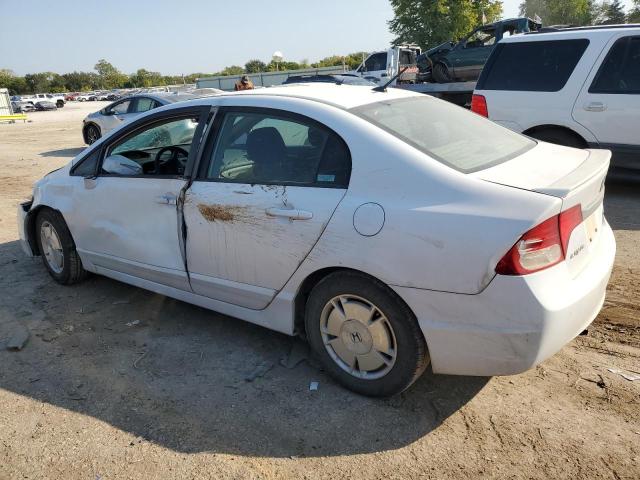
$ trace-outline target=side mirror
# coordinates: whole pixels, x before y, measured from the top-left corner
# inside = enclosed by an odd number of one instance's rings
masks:
[[[108,174],[125,175],[141,175],[143,172],[141,165],[134,161],[124,156],[115,154],[117,155],[111,155],[105,158],[102,165],[102,169]]]

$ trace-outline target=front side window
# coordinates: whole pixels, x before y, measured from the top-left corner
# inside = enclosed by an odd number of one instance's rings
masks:
[[[600,68],[589,90],[590,93],[623,94],[640,94],[640,37],[625,37],[616,41],[607,55]]]
[[[464,48],[468,49],[471,48],[477,48],[486,46],[490,46],[494,44],[496,39],[496,33],[495,29],[488,29],[484,30],[479,30],[471,34],[467,40]]]
[[[480,116],[452,104],[434,100],[425,96],[418,96],[374,103],[355,108],[350,111],[361,117],[453,169],[465,173],[469,173],[491,167],[515,157],[534,147],[536,143],[528,138],[500,126]]]
[[[114,105],[108,109],[108,113],[117,114],[126,114],[129,108],[130,102],[131,101],[127,100],[118,103]]]
[[[344,187],[348,185],[351,168],[350,153],[344,141],[332,131],[312,121],[269,113],[245,112],[228,112],[223,118],[205,177],[211,180],[256,184],[276,184],[309,186]]]
[[[570,40],[535,41],[507,43],[500,42],[495,48],[477,83],[477,90],[535,91],[548,92],[557,92],[564,87],[584,53],[589,43],[588,39],[574,39]]]
[[[382,52],[380,53],[374,54],[369,57],[365,60],[365,71],[375,71],[386,70],[387,66],[387,52]]]
[[[132,176],[157,175],[179,176],[183,174],[185,169],[193,139],[198,123],[198,117],[189,116],[157,122],[121,140],[109,149],[102,165],[101,173]]]

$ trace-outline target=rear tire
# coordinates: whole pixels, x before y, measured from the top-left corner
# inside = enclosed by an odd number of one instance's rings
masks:
[[[453,82],[447,66],[441,62],[438,62],[433,65],[432,70],[432,76],[434,80],[438,83],[446,83]]]
[[[582,149],[587,147],[586,142],[580,137],[578,135],[562,129],[554,128],[544,128],[546,129],[535,130],[527,134],[530,135],[529,136],[542,141],[559,145]]]
[[[44,264],[52,278],[57,282],[64,285],[69,285],[80,282],[86,277],[88,273],[84,269],[73,240],[62,215],[58,212],[50,209],[43,209],[37,214],[35,232],[38,248]]]
[[[380,282],[358,272],[337,272],[327,276],[312,289],[306,307],[305,324],[308,341],[330,375],[347,388],[361,394],[380,397],[390,396],[404,391],[423,373],[430,360],[425,340],[414,315],[401,299]]]
[[[63,108],[65,104],[64,105],[64,101],[60,100],[59,99],[56,103],[57,108]]]

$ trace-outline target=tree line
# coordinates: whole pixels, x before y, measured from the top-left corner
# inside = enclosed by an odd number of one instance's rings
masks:
[[[109,62],[103,59],[98,61],[91,72],[80,72],[76,71],[62,74],[51,72],[30,73],[23,76],[15,75],[10,69],[0,69],[0,88],[8,88],[11,95],[42,93],[55,93],[100,90],[107,90],[119,88],[140,88],[188,83],[195,83],[197,78],[222,75],[235,75],[282,70],[294,70],[304,68],[315,68],[344,65],[348,69],[356,69],[368,53],[362,52],[357,52],[344,56],[334,55],[310,64],[307,60],[296,62],[284,61],[277,64],[272,61],[267,63],[257,59],[252,59],[245,63],[244,67],[236,65],[229,66],[218,72],[209,73],[201,72],[178,76],[163,75],[159,72],[149,71],[145,69],[139,69],[134,73],[126,75]]]
[[[497,21],[502,15],[502,2],[498,0],[390,0],[395,16],[389,23],[390,31],[395,35],[394,44],[415,43],[424,48],[429,48],[450,40],[457,41],[480,24]],[[572,25],[576,26],[606,24],[640,23],[640,0],[634,0],[630,11],[626,12],[620,0],[524,0],[520,5],[520,15],[532,18],[539,16],[545,26],[558,25]]]
[[[332,55],[312,64],[305,60],[298,62],[264,62],[258,59],[249,60],[244,66],[231,65],[218,72],[207,73],[201,72],[177,76],[163,75],[159,72],[138,69],[135,73],[125,74],[103,58],[97,62],[92,72],[73,72],[61,74],[50,72],[30,73],[20,77],[7,69],[0,69],[0,88],[8,88],[11,95],[48,92],[53,93],[122,88],[138,88],[196,82],[197,78],[221,75],[235,75],[282,70],[294,70],[304,68],[314,68],[344,65],[349,70],[356,69],[368,53],[356,52],[346,55]],[[498,0],[390,0],[395,16],[389,23],[390,31],[395,34],[394,44],[416,43],[425,49],[449,40],[457,40],[481,24],[498,20],[502,15],[502,2]],[[640,23],[640,0],[633,0],[633,7],[627,13],[619,0],[524,0],[520,5],[520,16],[540,17],[545,25],[574,25]]]

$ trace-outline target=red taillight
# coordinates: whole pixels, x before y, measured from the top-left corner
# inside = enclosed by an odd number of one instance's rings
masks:
[[[480,115],[488,118],[488,109],[486,99],[483,95],[472,94],[471,111],[472,111]]]
[[[544,221],[524,234],[498,263],[495,270],[500,275],[525,275],[545,269],[557,264],[565,259],[570,236],[575,227],[582,223],[582,214],[581,205],[577,205],[561,213]]]

